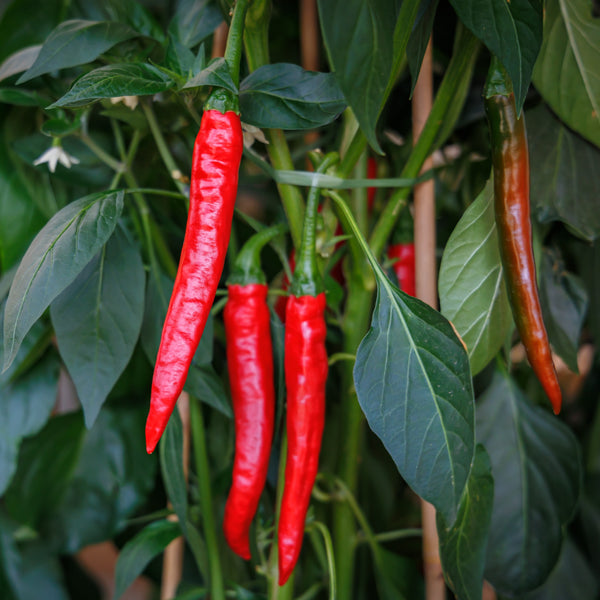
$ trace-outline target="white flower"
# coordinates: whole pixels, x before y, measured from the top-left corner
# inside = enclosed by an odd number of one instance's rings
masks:
[[[67,168],[69,168],[74,164],[78,164],[80,160],[70,155],[59,145],[54,145],[47,150],[32,163],[37,166],[44,163],[48,163],[48,169],[54,174],[58,161]]]
[[[138,96],[119,96],[110,98],[111,103],[116,104],[122,101],[126,106],[132,110],[134,110],[138,103]]]
[[[245,147],[250,148],[256,139],[257,140],[265,144],[269,143],[261,129],[257,127],[244,123],[242,123],[243,137],[243,142]]]

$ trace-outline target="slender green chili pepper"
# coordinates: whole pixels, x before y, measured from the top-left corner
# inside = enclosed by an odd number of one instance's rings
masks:
[[[191,361],[203,332],[216,292],[224,264],[231,229],[243,144],[242,130],[235,100],[220,90],[210,96],[205,107],[193,154],[189,212],[184,241],[177,274],[164,325],[152,383],[150,410],[146,425],[146,442],[148,454],[153,452],[164,430],[184,385]]]
[[[562,397],[542,316],[537,287],[533,252],[529,197],[529,160],[524,115],[518,118],[511,82],[500,62],[494,57],[491,64],[485,89],[485,107],[490,130],[494,179],[495,217],[499,233],[501,256],[514,319],[530,363],[551,402],[555,414],[560,412]]]
[[[325,418],[325,389],[328,371],[328,362],[325,344],[326,326],[324,315],[326,303],[322,280],[319,273],[315,253],[315,231],[320,189],[312,187],[308,196],[301,246],[291,285],[291,294],[287,302],[285,339],[284,344],[285,355],[284,364],[287,398],[287,414],[286,423],[288,439],[285,473],[285,481],[280,510],[278,532],[279,584],[284,585],[293,571],[301,550],[305,520],[315,479],[318,471],[318,463]],[[337,159],[337,154],[328,154],[316,170],[324,173]]]
[[[274,426],[275,394],[273,379],[273,364],[269,309],[267,302],[268,287],[260,265],[260,251],[272,238],[284,232],[285,226],[277,226],[262,231],[252,237],[238,254],[233,271],[228,281],[228,298],[224,311],[227,359],[233,406],[235,426],[235,454],[231,487],[225,508],[223,528],[227,542],[233,551],[246,560],[250,558],[249,530],[257,508],[267,475]]]

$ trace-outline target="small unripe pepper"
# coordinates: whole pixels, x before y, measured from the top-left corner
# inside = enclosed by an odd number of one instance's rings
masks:
[[[270,332],[270,316],[267,301],[268,289],[264,275],[260,267],[259,254],[265,244],[285,229],[281,225],[260,232],[251,238],[240,251],[228,282],[228,297],[224,312],[227,360],[233,405],[235,428],[235,453],[231,488],[226,502],[223,527],[226,540],[232,550],[245,559],[250,559],[249,530],[258,506],[267,475],[274,426],[275,396],[273,377],[272,343]]]
[[[538,293],[533,252],[529,196],[529,160],[524,115],[518,118],[511,81],[497,58],[493,57],[485,87],[485,107],[490,131],[494,180],[494,196],[495,218],[498,229],[501,255],[513,316],[530,364],[549,398],[556,415],[560,412],[562,397],[543,320]]]
[[[148,453],[152,453],[164,431],[184,385],[192,358],[196,350],[210,312],[224,265],[237,192],[238,174],[243,148],[243,141],[240,117],[235,108],[235,102],[231,100],[232,110],[223,109],[224,93],[220,91],[209,98],[205,107],[193,151],[189,214],[176,278],[163,329],[152,382],[150,409],[146,425],[146,444]]]
[[[284,585],[293,571],[299,556],[303,539],[305,520],[315,479],[318,471],[318,463],[325,418],[325,389],[328,371],[328,363],[325,343],[326,329],[324,314],[326,304],[324,291],[315,256],[315,235],[317,212],[320,193],[318,188],[312,187],[308,196],[301,244],[291,285],[291,294],[287,302],[284,346],[285,354],[284,365],[287,396],[287,411],[286,424],[288,444],[285,471],[285,482],[280,509],[278,530],[279,585]],[[316,172],[324,172],[338,158],[334,153],[326,156],[318,167]]]

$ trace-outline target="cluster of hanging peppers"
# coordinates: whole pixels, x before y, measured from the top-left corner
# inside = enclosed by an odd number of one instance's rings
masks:
[[[546,330],[544,325],[537,287],[531,228],[529,194],[529,160],[524,115],[518,116],[511,81],[498,59],[493,57],[485,86],[484,99],[491,140],[494,187],[495,218],[499,235],[501,256],[514,320],[529,361],[548,397],[556,414],[560,412],[562,398]]]

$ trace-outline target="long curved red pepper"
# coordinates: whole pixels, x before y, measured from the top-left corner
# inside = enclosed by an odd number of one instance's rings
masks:
[[[494,179],[495,218],[499,233],[501,256],[514,319],[530,363],[550,400],[556,415],[560,412],[562,397],[553,361],[549,342],[543,319],[537,288],[531,229],[529,194],[529,160],[524,115],[518,118],[510,80],[498,60],[494,56],[486,84],[485,105],[490,130]]]
[[[324,314],[326,303],[322,280],[318,268],[315,253],[315,235],[320,189],[312,186],[308,195],[301,245],[298,254],[286,310],[284,349],[285,355],[284,364],[287,399],[286,427],[288,444],[285,471],[285,484],[281,502],[278,529],[279,585],[284,585],[293,571],[299,556],[303,539],[305,520],[317,471],[325,418],[325,391],[328,369],[328,361],[325,343],[326,335],[326,326]],[[337,159],[337,155],[332,153],[324,157],[316,172],[325,172]]]
[[[250,559],[249,530],[266,480],[273,433],[275,398],[269,310],[267,302],[267,284],[254,283],[247,285],[228,285],[228,298],[224,312],[227,358],[235,422],[235,455],[231,487],[225,508],[224,521],[224,531],[227,542],[234,552],[245,559]]]
[[[286,421],[288,444],[285,473],[285,484],[282,499],[278,530],[279,574],[279,585],[285,584],[295,566],[301,550],[305,520],[315,479],[318,471],[319,456],[325,419],[325,388],[328,370],[327,354],[325,345],[326,329],[324,314],[326,304],[325,295],[322,291],[318,296],[290,296],[287,303],[285,339],[285,376],[287,395],[287,417]]]
[[[243,148],[242,130],[239,115],[233,111],[221,112],[215,109],[204,110],[194,147],[190,193],[190,206],[184,241],[177,274],[164,325],[152,382],[150,409],[146,425],[146,442],[148,454],[153,452],[165,428],[184,385],[191,361],[203,332],[216,292],[223,268],[229,241],[238,181],[238,174]]]

